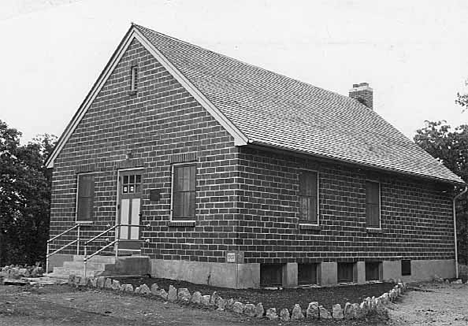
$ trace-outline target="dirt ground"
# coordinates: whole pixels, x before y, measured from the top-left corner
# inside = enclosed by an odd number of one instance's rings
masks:
[[[403,296],[398,304],[392,305],[389,314],[390,320],[389,325],[394,326],[417,326],[421,325],[434,326],[441,326],[445,325],[458,326],[464,326],[468,325],[468,285],[461,284],[427,283],[428,284],[412,285],[411,290]]]
[[[29,286],[0,286],[0,325],[17,326],[53,326],[57,325],[72,326],[97,325],[101,326],[172,325],[218,326],[259,325],[278,325],[365,326],[401,326],[405,325],[416,326],[468,325],[468,285],[430,283],[419,285],[411,285],[412,290],[408,292],[395,304],[391,304],[389,312],[390,320],[375,319],[356,321],[314,321],[287,323],[247,317],[228,312],[222,312],[179,305],[135,295],[118,293],[106,290],[79,289],[65,285],[46,286],[41,288]]]
[[[16,326],[31,325],[37,326],[74,325],[125,326],[136,325],[140,326],[155,325],[202,325],[213,326],[224,325],[228,326],[235,325],[253,325],[248,318],[242,318],[229,314],[213,311],[209,311],[184,307],[178,305],[136,296],[119,294],[109,291],[78,290],[69,286],[48,286],[41,288],[6,286],[0,286],[0,325]]]
[[[42,288],[31,287],[5,286],[0,286],[0,325],[17,326],[53,326],[57,325],[74,326],[92,325],[107,326],[131,326],[168,325],[223,326],[254,325],[311,325],[311,322],[287,323],[278,321],[272,322],[265,319],[250,318],[225,311],[222,312],[169,303],[156,299],[104,290],[78,289],[64,285],[46,286]],[[330,326],[352,325],[357,326],[382,326],[386,324],[377,319],[370,320],[350,321],[337,322],[333,321],[315,321],[313,325]]]

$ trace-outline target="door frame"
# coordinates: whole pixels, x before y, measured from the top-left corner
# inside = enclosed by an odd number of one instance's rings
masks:
[[[120,211],[121,207],[118,205],[121,205],[121,176],[125,173],[134,171],[136,173],[140,171],[142,176],[141,179],[142,189],[143,187],[143,177],[144,167],[139,167],[135,168],[131,168],[119,169],[117,170],[116,189],[117,193],[116,200],[116,213],[115,217],[114,224],[115,225],[119,224],[120,220]],[[114,247],[114,251],[118,250],[119,251],[131,253],[137,252],[141,252],[141,248],[137,250],[129,249],[122,249],[118,247],[118,243],[116,243]],[[142,191],[140,199],[140,212],[141,214],[142,200],[143,200]],[[116,229],[115,235],[115,239],[117,240],[121,230],[120,229],[118,233]],[[138,239],[137,242],[142,240]],[[142,230],[139,230],[139,234],[140,232]],[[141,220],[140,223],[141,225]]]

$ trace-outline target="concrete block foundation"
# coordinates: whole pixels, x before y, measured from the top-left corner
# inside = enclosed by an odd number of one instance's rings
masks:
[[[319,284],[323,286],[333,285],[337,284],[337,263],[335,262],[322,262],[319,267],[320,269],[321,280],[319,280]]]
[[[213,263],[201,262],[159,260],[151,259],[151,276],[156,277],[188,281],[194,283],[233,288],[260,288],[260,264]],[[455,276],[455,264],[454,260],[435,260],[429,261],[415,260],[411,262],[411,275],[405,276],[401,275],[401,260],[394,260],[390,261],[382,261],[379,272],[381,281],[397,280],[398,279],[408,282],[431,280],[437,275],[443,278],[451,278]],[[323,262],[318,265],[317,273],[319,286],[332,286],[337,284],[337,262]],[[283,269],[283,287],[294,287],[298,286],[298,263],[285,263]],[[365,267],[365,261],[356,261],[354,268],[354,281],[358,284],[362,284],[366,283]]]
[[[355,279],[356,279],[358,284],[361,284],[366,283],[366,275],[365,262],[363,261],[359,261],[356,263],[355,274]]]
[[[283,278],[282,282],[284,287],[288,288],[292,287],[296,287],[298,284],[298,264],[296,263],[287,263],[283,268]]]
[[[164,278],[178,280],[182,280],[198,284],[205,284],[215,286],[231,288],[260,288],[260,264],[214,263],[190,261],[170,260],[151,259],[151,273],[152,277]]]
[[[203,284],[231,288],[260,288],[260,263],[215,263],[188,261],[151,259],[141,256],[129,256],[127,257],[119,257],[109,272],[119,275],[142,275],[149,274],[153,277],[182,280],[198,284]],[[396,280],[400,279],[406,282],[425,281],[433,280],[436,275],[442,278],[452,278],[456,275],[455,260],[411,260],[411,275],[402,275],[401,268],[401,260],[383,260],[379,272],[381,281]],[[332,286],[337,284],[337,262],[323,262],[318,264],[317,271],[318,284],[322,286]],[[283,269],[283,287],[298,287],[298,263],[285,263]],[[61,267],[65,261],[73,261],[73,255],[63,254],[58,254],[50,257],[49,262],[49,273],[55,267]],[[365,261],[357,261],[355,265],[355,282],[359,284],[366,283],[365,268]]]

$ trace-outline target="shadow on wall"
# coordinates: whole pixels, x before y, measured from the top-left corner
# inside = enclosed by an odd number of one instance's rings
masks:
[[[458,266],[459,272],[459,278],[462,279],[463,282],[466,283],[468,279],[468,265],[459,264]]]

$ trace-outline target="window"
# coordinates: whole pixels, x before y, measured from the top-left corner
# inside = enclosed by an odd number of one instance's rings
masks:
[[[401,272],[402,276],[407,276],[411,275],[411,260],[402,260],[401,263]]]
[[[298,264],[298,284],[301,285],[313,284],[317,284],[317,268],[318,264]]]
[[[77,206],[77,210],[76,218],[77,222],[84,221],[92,221],[93,219],[94,190],[95,184],[95,178],[93,174],[78,174],[78,183]]]
[[[283,265],[285,264],[260,264],[260,284],[262,287],[269,286],[282,286],[282,275]]]
[[[381,263],[382,262],[365,262],[365,273],[366,281],[377,281],[381,279],[380,277]]]
[[[138,83],[138,67],[137,65],[133,65],[131,68],[130,74],[131,76],[130,89],[131,92],[135,92],[136,94]]]
[[[122,189],[122,194],[129,194],[140,193],[141,191],[141,174],[131,174],[129,175],[125,175],[123,176]]]
[[[304,171],[300,174],[299,187],[300,217],[300,221],[314,224],[318,224],[318,176],[317,172]]]
[[[338,271],[337,279],[339,283],[347,282],[346,283],[354,282],[354,268],[355,264],[353,263],[338,263]]]
[[[372,228],[380,228],[380,185],[378,182],[366,181],[366,209],[367,227]]]
[[[196,165],[193,164],[189,165],[173,165],[173,190],[172,213],[172,219],[191,220],[195,219],[195,193],[196,171]]]

